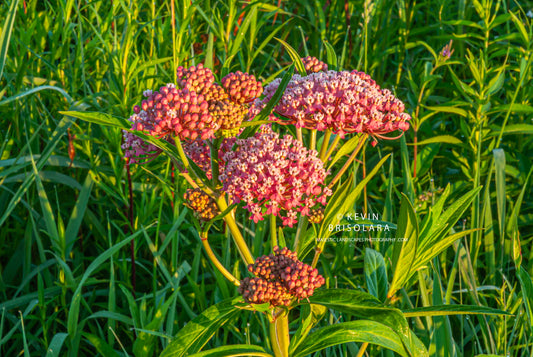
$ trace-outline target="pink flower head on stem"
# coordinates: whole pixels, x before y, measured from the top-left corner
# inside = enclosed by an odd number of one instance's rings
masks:
[[[274,113],[283,118],[275,120],[281,124],[293,125],[299,128],[315,129],[321,131],[329,129],[335,134],[343,136],[347,133],[367,133],[373,136],[387,139],[382,135],[397,130],[406,131],[409,127],[410,115],[404,112],[405,108],[404,104],[387,89],[381,89],[366,73],[354,71],[350,72],[328,71],[324,72],[312,73],[303,77],[297,74],[292,77],[281,99],[274,109]],[[269,102],[280,83],[280,78],[270,83],[265,89],[263,98],[255,101],[251,112],[258,113]]]
[[[232,196],[234,202],[246,202],[245,208],[251,213],[251,218],[256,222],[263,219],[264,215],[272,214],[281,218],[285,226],[292,227],[297,221],[297,213],[308,216],[313,208],[319,204],[325,205],[327,197],[333,193],[323,184],[328,173],[325,169],[315,150],[309,150],[288,134],[282,138],[267,126],[263,126],[257,134],[246,139],[237,139],[237,149],[224,153],[225,168],[219,177],[223,185],[223,190]]]
[[[189,158],[205,172],[208,179],[212,179],[211,156],[211,151],[209,146],[206,141],[198,139],[197,140],[184,142],[182,143],[184,151]],[[232,147],[236,140],[235,136],[223,139],[218,152],[220,173],[224,172],[224,167],[225,163],[223,159],[225,153],[231,150]]]
[[[150,161],[156,157],[161,153],[161,150],[155,146],[145,141],[134,134],[123,130],[123,143],[121,147],[124,151],[125,158],[129,158],[131,163],[145,163]],[[134,108],[135,115],[130,116],[129,120],[132,124],[132,128],[143,127],[150,128],[152,125],[148,118],[147,113],[140,110],[139,105]]]

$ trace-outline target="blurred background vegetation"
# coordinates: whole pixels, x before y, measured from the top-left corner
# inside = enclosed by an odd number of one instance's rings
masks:
[[[236,294],[236,288],[215,272],[203,254],[199,239],[181,203],[186,183],[174,175],[169,161],[163,157],[143,166],[132,166],[129,174],[120,148],[122,135],[118,129],[97,126],[62,116],[59,110],[96,111],[127,118],[144,91],[175,81],[175,68],[204,62],[220,78],[229,71],[248,71],[268,84],[293,62],[276,37],[285,40],[303,56],[311,55],[329,63],[330,68],[364,71],[403,100],[414,119],[401,141],[381,141],[376,148],[368,148],[353,169],[359,179],[390,151],[393,158],[367,187],[365,198],[355,210],[379,213],[383,220],[394,224],[399,210],[400,191],[408,195],[420,216],[424,216],[447,185],[451,185],[451,202],[482,185],[481,191],[454,231],[478,228],[416,274],[408,288],[402,289],[394,306],[404,309],[446,302],[489,306],[511,312],[515,317],[453,316],[411,320],[414,330],[434,355],[471,355],[532,356],[533,262],[533,197],[530,180],[533,164],[533,84],[533,3],[527,1],[453,0],[384,0],[244,1],[186,0],[168,1],[4,0],[0,6],[0,356],[144,355],[139,346],[148,346],[147,355],[157,355],[184,324],[212,304]],[[329,287],[364,287],[363,268],[365,244],[331,243],[319,264]],[[259,337],[268,324],[262,315],[244,313],[216,333],[209,346],[231,343],[268,344]],[[209,237],[222,262],[239,277],[244,269],[223,228]],[[255,256],[271,251],[264,237],[269,228],[262,221],[255,225],[243,217],[246,235]],[[358,349],[349,344],[326,349],[325,356],[350,356]],[[324,324],[350,320],[350,316],[329,315]],[[453,52],[448,59],[439,54],[451,39]],[[327,56],[326,42],[337,52],[337,65]],[[128,174],[132,179],[133,205],[130,212]],[[369,356],[392,354],[372,346]],[[386,251],[388,242],[371,245],[377,251]],[[169,309],[162,308],[165,301],[171,301]],[[132,265],[130,247],[136,259]]]

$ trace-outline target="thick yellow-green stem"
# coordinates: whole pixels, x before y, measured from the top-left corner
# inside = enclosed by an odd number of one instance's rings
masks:
[[[201,232],[200,237],[205,250],[209,258],[215,266],[220,272],[221,274],[237,286],[241,285],[240,284],[239,280],[230,273],[221,263],[217,258],[211,248],[208,242],[208,232]]]
[[[340,135],[336,135],[336,136],[328,150],[326,151],[324,156],[321,155],[320,159],[325,163],[329,158],[337,146],[340,140]]]
[[[327,129],[325,133],[323,138],[321,147],[319,155],[319,157],[322,161],[324,158],[328,148],[329,142],[331,135],[331,130],[329,129]]]
[[[322,251],[325,244],[325,240],[321,241],[320,240],[319,244],[315,250],[315,254],[313,258],[312,265],[311,263],[312,268],[315,268],[318,262],[319,257]]]
[[[289,343],[290,342],[289,335],[288,317],[286,313],[282,312],[274,321],[270,323],[270,332],[271,346],[275,357],[288,357]]]
[[[311,130],[310,146],[309,149],[311,150],[315,150],[316,148],[316,138],[317,130],[313,129],[314,130]]]
[[[357,353],[357,357],[362,357],[364,354],[369,344],[370,343],[367,342],[363,343],[359,350],[358,355]]]
[[[254,260],[252,255],[237,225],[234,217],[233,212],[230,212],[224,216],[224,220],[231,233],[233,239],[236,245],[243,260],[247,264],[253,264]],[[220,211],[223,212],[228,208],[226,201],[223,195],[220,195],[216,200],[217,205]]]
[[[303,128],[296,128],[297,140],[301,142],[303,145],[302,129]]]

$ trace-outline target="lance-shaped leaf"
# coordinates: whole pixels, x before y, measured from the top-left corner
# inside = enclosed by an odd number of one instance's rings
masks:
[[[387,296],[392,297],[396,291],[402,287],[404,283],[408,280],[414,271],[412,268],[413,261],[415,260],[418,242],[418,232],[419,234],[418,221],[415,212],[407,196],[402,193],[402,199],[400,209],[399,221],[397,231],[397,239],[394,244],[392,260],[393,279]]]
[[[391,350],[405,357],[410,356],[409,352],[405,348],[400,337],[396,334],[388,327],[377,322],[360,320],[341,323],[324,327],[312,333],[296,350],[292,356],[297,357],[302,357],[311,355],[328,347],[349,342],[356,342],[373,344],[378,345]]]

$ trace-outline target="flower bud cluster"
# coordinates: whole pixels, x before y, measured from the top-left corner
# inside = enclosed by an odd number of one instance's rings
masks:
[[[222,79],[222,85],[229,97],[234,102],[242,104],[251,102],[260,96],[263,91],[262,83],[258,81],[254,76],[247,73],[243,73],[240,71],[229,74]]]
[[[179,86],[204,95],[205,99],[209,104],[209,111],[220,129],[217,135],[220,137],[225,137],[234,136],[238,133],[240,125],[248,111],[247,103],[251,102],[261,95],[263,90],[261,82],[257,81],[255,77],[246,73],[238,72],[229,74],[222,79],[222,86],[216,83],[212,71],[200,64],[197,66],[193,66],[187,69],[183,67],[179,67],[177,73]]]
[[[303,77],[297,74],[292,77],[281,99],[274,109],[274,113],[282,117],[278,123],[294,125],[299,128],[315,129],[321,131],[328,129],[334,133],[343,136],[347,133],[366,133],[379,137],[384,134],[397,130],[406,131],[409,127],[410,115],[404,112],[405,108],[404,104],[387,89],[381,89],[366,73],[354,71],[350,72],[329,71],[325,72],[312,73]],[[279,78],[270,83],[265,89],[263,98],[255,101],[250,111],[254,114],[263,109],[270,100],[281,82]]]
[[[132,124],[131,129],[141,131],[147,135],[165,139],[172,142],[172,136],[177,136],[185,143],[190,141],[211,139],[216,135],[220,137],[235,136],[238,132],[242,121],[246,116],[249,110],[247,103],[257,98],[262,92],[262,84],[256,80],[254,76],[241,72],[231,73],[223,79],[224,87],[215,82],[215,78],[211,70],[201,64],[187,68],[180,66],[177,70],[178,86],[171,84],[162,87],[157,91],[148,90],[143,93],[145,98],[140,105],[136,105],[133,109],[134,113],[129,119]],[[161,151],[154,146],[147,143],[134,134],[124,132],[124,143],[122,147],[125,151],[125,156],[129,158],[131,162],[143,162],[158,155]]]
[[[321,61],[316,58],[311,56],[307,56],[307,57],[302,58],[302,61],[306,70],[307,74],[321,72],[321,71],[326,72],[327,72],[328,68],[327,64]]]
[[[276,281],[270,282],[261,278],[252,278],[246,277],[241,282],[239,289],[240,294],[242,295],[247,303],[257,304],[270,303],[271,306],[281,306],[279,305],[287,306],[290,304],[292,296],[288,293],[281,283]]]
[[[320,208],[316,208],[318,209],[311,209],[309,214],[309,218],[308,219],[310,223],[314,223],[317,224],[321,222],[324,218],[324,209]]]
[[[257,277],[255,278],[245,278],[241,283],[240,292],[248,303],[262,303],[269,302],[273,306],[283,305],[288,306],[293,297],[299,300],[304,299],[312,295],[314,291],[325,283],[324,278],[318,274],[318,270],[298,260],[296,254],[285,248],[281,249],[276,246],[273,254],[263,256],[258,258],[255,263],[248,266],[248,270]]]
[[[325,205],[327,197],[332,194],[331,190],[325,186],[324,182],[328,173],[325,169],[322,161],[318,158],[316,150],[309,150],[291,136],[286,135],[282,138],[267,126],[263,126],[255,135],[246,139],[236,139],[237,150],[224,153],[222,157],[226,167],[221,172],[219,178],[223,185],[223,190],[231,196],[234,202],[246,202],[245,208],[251,213],[251,217],[256,223],[266,215],[272,214],[281,218],[284,225],[292,227],[297,221],[298,213],[305,216],[309,215],[310,210],[318,204]]]
[[[144,91],[145,98],[140,105],[133,106],[134,113],[129,119],[132,124],[131,129],[143,132],[147,135],[170,140],[174,135],[183,140],[194,140],[198,138],[204,140],[214,137],[214,133],[220,126],[209,112],[209,105],[204,96],[193,91],[178,88],[173,84],[168,84],[157,91]],[[141,144],[140,138],[125,131],[123,148],[126,152],[126,157],[141,158],[146,154],[145,147],[151,148],[148,144]]]
[[[208,221],[214,218],[219,212],[218,208],[213,198],[212,198],[206,193],[198,188],[193,189],[187,189],[184,195],[184,204],[192,210],[193,210],[195,217],[201,221]]]
[[[216,101],[210,105],[210,112],[218,121],[220,125],[219,133],[221,137],[229,138],[238,135],[242,121],[248,110],[245,106],[229,101]]]

